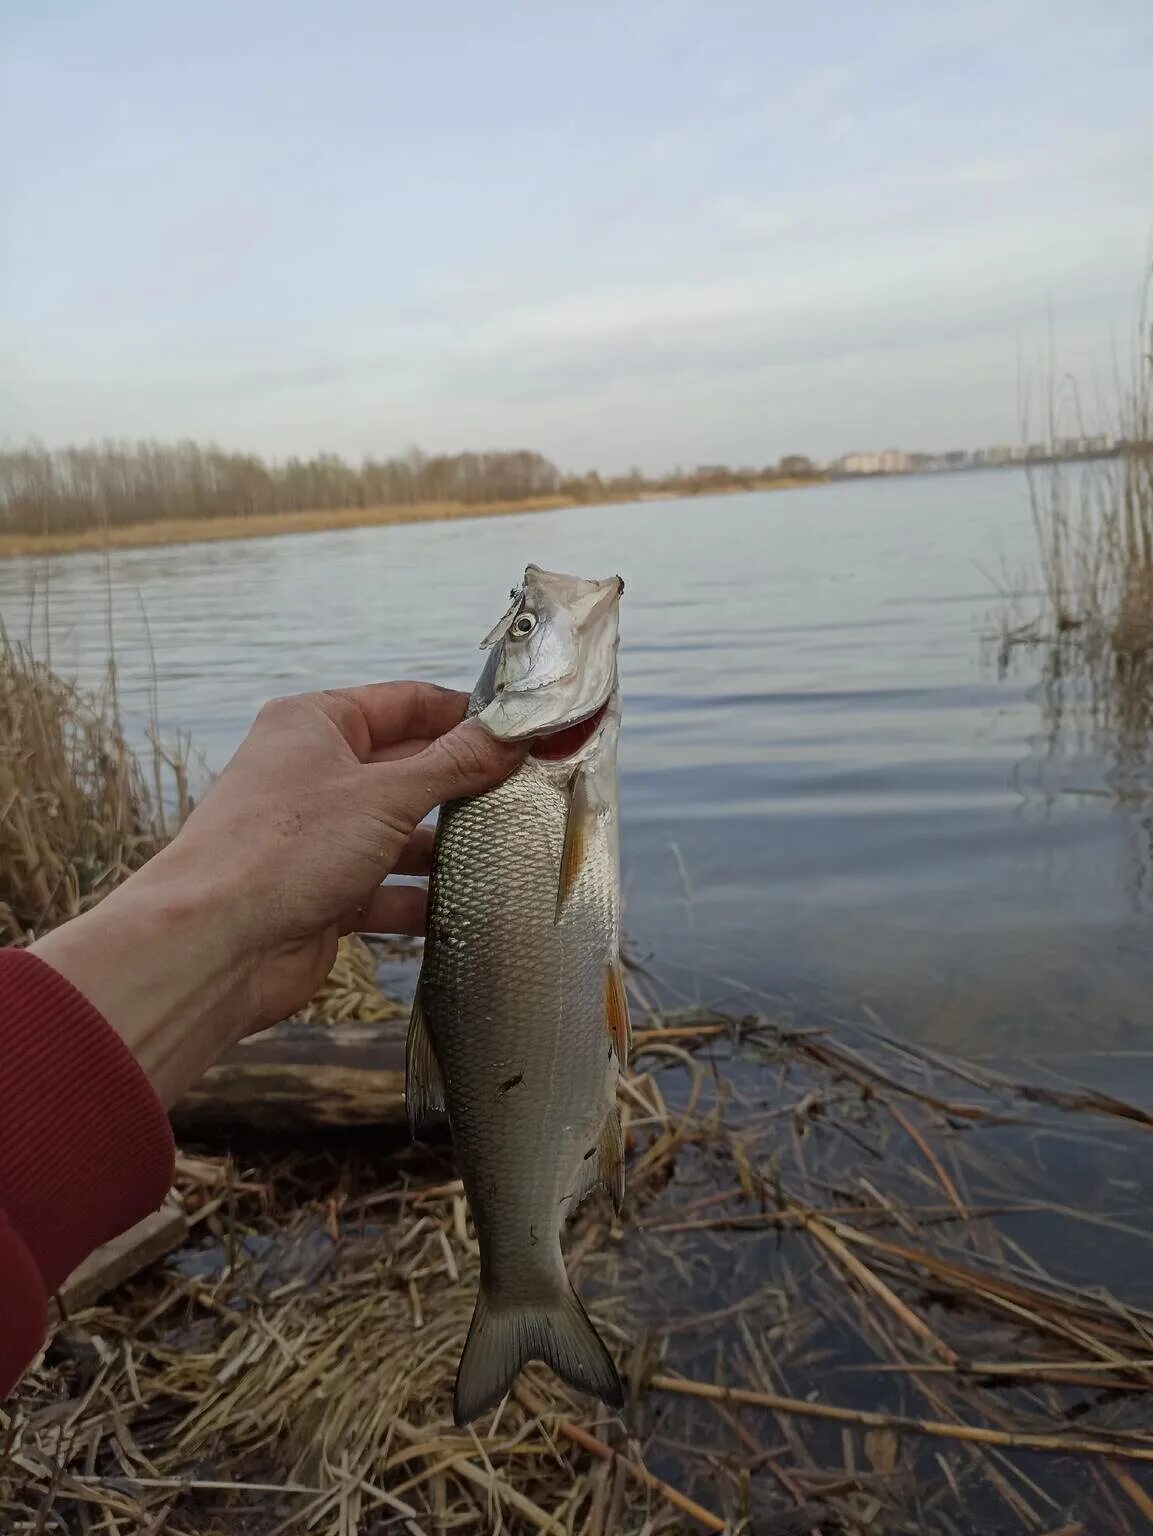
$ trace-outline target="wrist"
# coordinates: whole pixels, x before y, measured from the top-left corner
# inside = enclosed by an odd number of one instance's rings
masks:
[[[163,1104],[169,1108],[246,1029],[251,968],[218,904],[199,882],[185,876],[179,858],[171,858],[163,852],[90,911],[60,927],[32,946],[35,954],[67,978],[98,1009],[138,1061]]]

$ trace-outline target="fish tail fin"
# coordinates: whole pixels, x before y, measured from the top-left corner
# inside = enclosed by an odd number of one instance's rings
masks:
[[[531,1306],[496,1307],[482,1284],[458,1371],[454,1396],[454,1421],[460,1428],[497,1405],[509,1391],[522,1368],[532,1360],[541,1359],[568,1385],[597,1397],[617,1409],[624,1405],[623,1387],[611,1356],[572,1287],[548,1303]]]

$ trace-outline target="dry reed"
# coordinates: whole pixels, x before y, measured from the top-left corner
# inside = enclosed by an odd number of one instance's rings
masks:
[[[90,906],[161,847],[190,808],[187,757],[182,745],[169,752],[155,736],[148,762],[136,755],[126,738],[117,703],[113,668],[102,689],[84,689],[60,676],[0,631],[0,943],[23,943]]]
[[[1143,1251],[1153,1236],[1130,1208],[1054,1206],[1033,1169],[1054,1144],[1085,1150],[1119,1137],[1134,1164],[1152,1125],[1141,1111],[1100,1095],[1050,1095],[885,1039],[875,1030],[652,1016],[620,1098],[631,1162],[624,1219],[598,1199],[586,1206],[569,1240],[569,1267],[623,1368],[629,1405],[620,1419],[576,1397],[537,1367],[492,1419],[463,1434],[450,1427],[450,1389],[478,1278],[477,1249],[460,1184],[443,1147],[304,1149],[240,1164],[218,1154],[181,1157],[178,1181],[193,1230],[189,1247],[113,1297],[64,1323],[0,1421],[0,1515],[10,1531],[355,1536],[387,1531],[628,1536],[700,1529],[754,1536],[1002,1531],[1136,1531],[1153,1490],[1149,1394],[1153,1392],[1153,1313],[1046,1268],[1025,1237],[1088,1230]]]
[[[1153,333],[1146,304],[1142,306],[1130,379],[1120,390],[1116,434],[1123,446],[1118,458],[1088,466],[1053,465],[1029,472],[1030,505],[1035,534],[1041,597],[1039,612],[1025,614],[1020,596],[1001,617],[997,642],[1000,669],[1006,672],[1018,652],[1041,656],[1043,701],[1054,738],[1071,707],[1085,711],[1096,729],[1122,759],[1145,758],[1153,722]],[[1057,407],[1050,406],[1049,439],[1060,433]]]
[[[0,559],[75,553],[328,532],[358,528],[524,514],[577,508],[590,505],[677,499],[693,492],[675,488],[666,490],[613,490],[600,496],[545,495],[490,503],[440,502],[261,513],[239,516],[174,518],[134,523],[119,523],[62,532],[0,532]],[[801,488],[826,482],[828,476],[816,474],[804,477],[764,476],[750,483],[710,487],[709,496]]]
[[[384,994],[378,982],[378,961],[372,945],[355,933],[342,937],[334,965],[323,988],[297,1017],[303,1022],[333,1025],[349,1022],[372,1023],[407,1017],[409,1010]]]
[[[120,524],[54,533],[0,533],[0,559],[25,556],[62,554],[87,551],[258,538],[288,534],[317,533],[353,528],[547,511],[577,505],[571,497],[544,496],[484,505],[459,502],[278,512],[210,518],[175,518],[147,522]]]

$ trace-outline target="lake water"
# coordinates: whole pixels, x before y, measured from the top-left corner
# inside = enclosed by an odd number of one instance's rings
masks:
[[[143,730],[154,689],[163,725],[188,732],[209,766],[222,765],[262,700],[276,693],[408,675],[469,687],[481,663],[477,647],[527,561],[590,575],[624,575],[622,784],[627,928],[672,999],[764,1008],[780,1000],[860,1017],[867,1007],[890,1028],[966,1054],[1042,1062],[1084,1046],[1143,1049],[1153,985],[1147,827],[1109,796],[1108,763],[1072,739],[1051,751],[1030,669],[1000,682],[981,640],[998,608],[997,579],[1029,568],[1032,546],[1025,476],[1014,472],[852,483],[796,491],[254,540],[0,564],[0,612],[11,633],[49,637],[56,666],[95,678],[109,650],[109,610],[124,702],[134,729]]]

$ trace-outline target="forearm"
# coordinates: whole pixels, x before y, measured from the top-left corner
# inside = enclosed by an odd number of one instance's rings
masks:
[[[245,1030],[249,1005],[249,970],[234,940],[235,927],[198,878],[183,866],[179,846],[174,845],[89,912],[51,932],[32,947],[32,953],[67,979],[104,1017],[139,1064],[164,1107],[170,1107]]]

